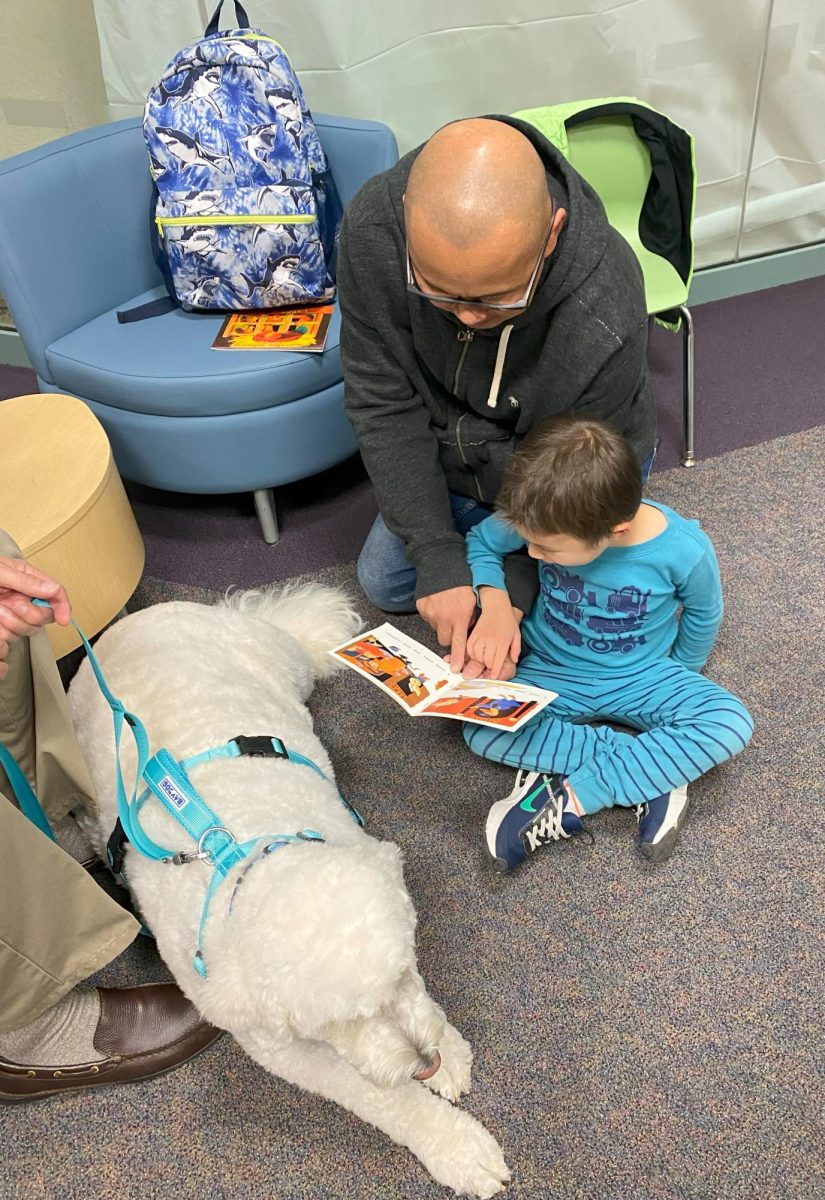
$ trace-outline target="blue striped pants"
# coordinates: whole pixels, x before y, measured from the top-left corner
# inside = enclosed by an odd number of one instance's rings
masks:
[[[532,650],[521,662],[514,680],[558,692],[558,698],[516,733],[465,723],[464,736],[469,747],[478,755],[519,768],[564,775],[587,814],[615,805],[636,806],[692,781],[744,749],[750,740],[754,723],[743,703],[725,689],[671,659],[659,660],[622,673],[583,678],[581,674],[553,664]],[[642,731],[637,735],[587,725],[592,721],[611,721]]]

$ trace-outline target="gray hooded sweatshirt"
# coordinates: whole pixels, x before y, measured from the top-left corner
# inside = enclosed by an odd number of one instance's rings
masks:
[[[416,597],[471,583],[463,539],[454,529],[447,490],[493,505],[511,451],[532,428],[553,414],[570,413],[607,420],[628,438],[642,463],[655,448],[656,414],[647,372],[647,318],[643,281],[636,257],[622,237],[609,226],[600,199],[549,141],[533,127],[510,117],[493,117],[515,127],[531,140],[544,163],[553,200],[567,211],[567,220],[557,246],[546,262],[532,302],[526,310],[494,329],[469,331],[455,316],[406,291],[403,197],[410,168],[421,148],[411,151],[393,167],[369,180],[351,201],[342,224],[337,278],[342,315],[341,350],[345,381],[345,403],[387,527],[405,544],[407,557],[417,572]],[[514,605],[528,612],[538,587],[535,563],[523,556],[508,564],[508,586]]]

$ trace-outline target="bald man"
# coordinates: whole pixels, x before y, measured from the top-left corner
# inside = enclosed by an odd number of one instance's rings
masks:
[[[492,511],[508,456],[535,424],[564,411],[607,420],[631,441],[646,476],[656,440],[656,416],[646,368],[647,318],[642,277],[633,251],[608,224],[600,200],[557,150],[534,127],[506,116],[455,121],[363,187],[347,209],[342,227],[338,268],[346,407],[376,493],[380,513],[359,557],[358,578],[369,599],[388,612],[418,611],[435,630],[455,669],[476,675],[482,669],[465,662],[466,637],[476,609],[463,535]],[[531,608],[537,585],[535,567],[525,555],[508,558],[508,589],[519,615]]]

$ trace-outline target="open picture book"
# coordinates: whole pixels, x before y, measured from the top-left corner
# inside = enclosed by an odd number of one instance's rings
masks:
[[[485,679],[467,679],[453,671],[441,656],[389,624],[385,623],[328,652],[386,692],[412,716],[434,716],[451,718],[514,731],[556,699],[556,693],[522,684]]]

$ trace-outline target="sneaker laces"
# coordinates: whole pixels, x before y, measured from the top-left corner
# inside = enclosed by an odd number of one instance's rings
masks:
[[[567,791],[563,783],[561,795],[557,795],[552,789],[549,775],[544,772],[541,776],[550,799],[531,825],[523,830],[522,836],[527,839],[528,847],[531,853],[548,842],[572,838],[574,833],[582,836],[580,840],[591,846],[595,844],[595,836],[590,828],[573,807],[568,810],[564,807],[568,800]],[[567,810],[580,821],[579,828],[572,831],[564,830],[563,819]]]
[[[547,775],[542,775],[546,790],[549,796],[548,802],[540,812],[534,822],[524,830],[531,852],[551,840],[556,841],[562,838],[568,838],[572,835],[565,831],[562,824],[565,798],[564,794],[559,796],[553,792]]]

